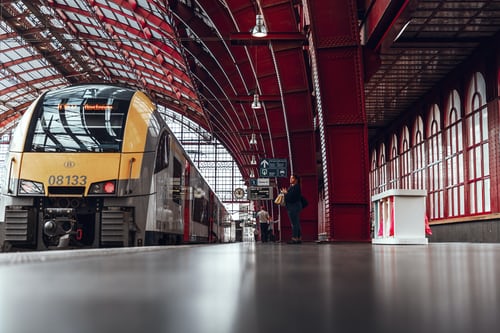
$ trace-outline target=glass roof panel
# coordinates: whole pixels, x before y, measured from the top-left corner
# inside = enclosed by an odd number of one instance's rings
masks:
[[[40,78],[42,76],[35,76],[33,73],[35,72],[24,72],[18,75],[22,80],[26,81],[30,81],[31,80]]]
[[[80,15],[74,12],[69,11],[65,11],[65,15],[72,21],[76,22],[80,22],[82,24],[89,25],[93,25],[97,22],[95,20],[91,19],[91,17],[83,15]]]
[[[86,4],[83,4],[82,1],[78,0],[63,0],[59,2],[65,3],[69,6],[75,8],[83,9],[87,8]]]
[[[138,5],[143,8],[150,10],[152,12],[154,12],[158,11],[155,2],[158,2],[155,0],[137,0]]]
[[[117,17],[115,13],[115,11],[113,11],[105,7],[100,7],[101,10],[104,15],[107,19],[114,19],[112,20],[117,21]]]
[[[104,55],[107,57],[111,58],[118,59],[119,55],[112,51],[108,49],[104,49],[106,50],[102,50],[104,51]],[[114,63],[109,63],[112,64]]]
[[[153,38],[155,39],[162,40],[163,35],[159,33],[158,32],[156,29],[151,29]]]
[[[143,44],[135,40],[129,40],[133,48],[139,49],[143,51],[151,56],[154,56],[154,54],[150,47],[143,47]]]
[[[76,27],[80,30],[98,38],[107,39],[110,37],[101,29],[96,29],[96,27],[100,27],[100,23],[96,22],[98,21],[93,21],[91,26],[86,26],[76,23],[75,24]],[[91,41],[90,39],[89,42]]]
[[[138,65],[142,67],[146,67],[145,61],[144,63],[142,60],[142,58],[138,58],[140,57],[134,59],[134,60],[137,64]]]
[[[127,19],[128,25],[132,28],[136,30],[140,30],[141,27],[140,26],[137,22],[138,21],[132,20]]]
[[[130,30],[136,30],[140,32],[141,28],[135,19],[130,18],[134,18],[134,14],[131,12],[124,8],[120,11],[122,11],[122,13],[113,15],[113,19],[128,27],[134,28]]]
[[[126,31],[120,27],[116,26],[114,26],[113,29],[115,33],[121,37],[138,38],[134,35],[135,36],[129,36],[130,34]]]
[[[110,68],[110,72],[114,75],[120,77],[129,77],[126,72],[123,71],[119,69],[114,68]]]
[[[4,93],[4,94],[0,96],[0,101],[4,101],[2,102],[9,101],[15,97],[19,94],[19,91],[14,91],[12,92]],[[12,86],[16,84],[17,82],[17,81],[11,78],[7,80],[6,80],[5,84],[7,84],[2,88],[7,88]],[[4,83],[5,82],[2,82],[2,86]]]
[[[67,80],[63,78],[59,78],[61,79],[54,79],[49,82],[42,81],[37,83],[32,84],[32,87],[36,90],[34,91],[44,89],[49,87],[53,87],[62,86],[68,84]]]
[[[12,86],[12,78],[8,77],[8,79],[3,72],[4,71],[0,71],[0,89],[5,89],[8,87]],[[0,96],[0,101],[4,101],[7,100],[5,94],[1,95]],[[1,102],[0,105],[2,105]]]

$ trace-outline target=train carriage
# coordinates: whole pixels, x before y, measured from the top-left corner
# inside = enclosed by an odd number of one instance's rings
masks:
[[[155,245],[212,240],[215,236],[207,215],[211,211],[225,211],[221,202],[210,198],[215,196],[171,132],[152,102],[144,93],[124,87],[104,84],[86,84],[68,87],[43,94],[28,109],[14,132],[6,161],[6,181],[2,190],[0,221],[3,225],[3,249],[24,248],[43,250],[49,249]],[[218,215],[224,218],[225,213]]]

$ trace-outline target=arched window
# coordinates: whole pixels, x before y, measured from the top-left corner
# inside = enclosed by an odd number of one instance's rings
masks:
[[[401,137],[400,151],[401,173],[401,187],[404,189],[412,189],[412,177],[411,179],[412,172],[411,161],[410,140],[410,136],[409,131],[407,126],[403,126]]]
[[[466,114],[465,118],[467,133],[467,148],[466,146],[468,168],[467,183],[469,195],[469,206],[470,214],[477,214],[491,211],[490,202],[490,185],[488,133],[488,113],[486,101],[486,87],[484,79],[481,73],[475,73],[472,78],[467,91]]]
[[[425,160],[425,147],[424,134],[423,130],[424,128],[422,119],[419,115],[415,121],[413,139],[412,158],[414,162],[413,171],[413,189],[426,189],[425,184],[425,169],[426,165]]]
[[[385,144],[381,143],[379,150],[378,163],[379,177],[379,193],[381,193],[387,190],[387,173],[386,169],[385,148]]]
[[[465,216],[465,200],[464,165],[463,148],[462,121],[461,117],[462,111],[460,98],[457,91],[453,90],[449,95],[446,107],[445,125],[446,147],[445,157],[446,175],[446,184],[447,216],[452,217]]]
[[[379,183],[378,181],[377,152],[375,149],[372,153],[371,162],[370,178],[371,190],[371,196],[372,196],[379,193],[378,190]]]
[[[400,188],[399,173],[399,166],[398,145],[397,136],[394,134],[392,137],[391,144],[389,164],[389,172],[390,170],[389,177],[390,177],[388,187],[391,189],[395,189]]]
[[[440,121],[440,111],[438,106],[435,103],[430,110],[427,126],[429,135],[428,140],[428,197],[430,218],[435,219],[444,217],[444,203],[442,173],[442,137]]]

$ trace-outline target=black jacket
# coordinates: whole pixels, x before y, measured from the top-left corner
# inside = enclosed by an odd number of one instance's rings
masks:
[[[286,205],[291,204],[298,203],[296,202],[301,202],[301,191],[300,184],[296,184],[289,187],[286,194],[285,195],[285,201]]]

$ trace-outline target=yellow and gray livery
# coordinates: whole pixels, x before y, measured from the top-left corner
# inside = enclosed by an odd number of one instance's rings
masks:
[[[223,205],[195,167],[171,132],[149,97],[140,91],[116,85],[102,84],[82,84],[43,93],[26,111],[14,132],[6,160],[6,179],[2,188],[0,219],[4,251],[19,248],[42,250],[68,248],[116,247],[222,241],[221,226],[229,216]]]

